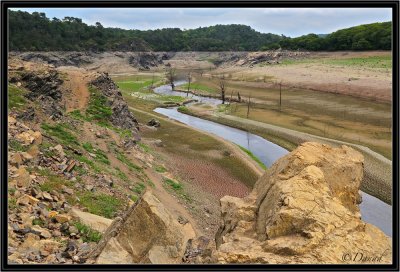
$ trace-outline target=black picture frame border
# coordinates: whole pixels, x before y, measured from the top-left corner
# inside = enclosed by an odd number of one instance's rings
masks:
[[[240,270],[251,271],[269,270],[276,271],[332,271],[336,270],[361,271],[399,271],[399,265],[399,178],[399,42],[399,1],[376,1],[371,0],[363,1],[291,1],[279,1],[275,0],[267,1],[240,1],[236,0],[230,1],[222,0],[212,1],[208,0],[184,1],[122,1],[86,1],[64,1],[17,1],[5,0],[0,2],[1,7],[1,116],[0,124],[1,128],[1,200],[1,265],[0,269],[4,271],[51,271],[55,270],[66,271],[82,270],[93,271],[106,271],[113,270],[124,271],[128,270],[151,271],[155,270],[174,271],[188,271],[219,270],[236,271]],[[238,264],[215,264],[193,265],[189,264],[167,265],[145,265],[141,264],[133,265],[89,265],[79,264],[67,265],[39,264],[35,265],[27,264],[7,264],[7,196],[7,168],[7,117],[8,113],[7,102],[7,78],[8,52],[7,43],[8,39],[7,32],[7,8],[47,7],[77,7],[81,8],[90,7],[139,7],[224,7],[251,8],[264,7],[305,7],[326,8],[330,7],[343,8],[362,8],[366,7],[387,8],[392,8],[392,23],[393,27],[392,56],[393,61],[392,76],[393,95],[392,106],[393,125],[392,129],[393,151],[392,165],[393,169],[393,191],[392,196],[393,218],[393,264],[389,265],[381,264],[372,265],[366,264],[350,264],[330,265],[314,264],[294,265],[284,264],[280,265]]]

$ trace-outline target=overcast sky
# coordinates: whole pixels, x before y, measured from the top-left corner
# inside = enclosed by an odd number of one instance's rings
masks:
[[[27,8],[18,10],[44,12],[48,18],[56,17],[60,19],[69,16],[81,18],[86,24],[93,25],[99,21],[104,27],[117,27],[127,29],[138,29],[142,30],[175,27],[183,29],[189,29],[220,24],[243,24],[248,25],[260,32],[267,33],[282,34],[293,37],[311,33],[322,34],[327,34],[340,29],[362,24],[375,22],[392,21],[391,9],[387,8],[39,8]]]

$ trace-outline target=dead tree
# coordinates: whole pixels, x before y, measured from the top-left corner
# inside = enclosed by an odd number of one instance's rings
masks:
[[[241,103],[241,97],[239,92],[238,91],[237,95],[239,103]]]
[[[279,90],[280,94],[279,99],[279,111],[281,111],[282,99],[282,81],[280,81],[279,86]]]
[[[222,104],[225,104],[225,84],[224,79],[221,79],[219,83],[219,85],[221,93]]]
[[[153,71],[152,76],[151,89],[153,88],[155,79],[155,75]]]
[[[190,70],[187,76],[188,83],[187,96],[188,96],[190,89],[190,87],[192,79],[191,71]]]
[[[176,75],[176,69],[175,69],[170,66],[166,68],[166,77],[167,81],[171,87],[172,89],[173,91],[175,87],[174,81],[175,83]]]
[[[251,92],[249,95],[247,109],[247,118],[248,120],[250,110],[250,106]]]

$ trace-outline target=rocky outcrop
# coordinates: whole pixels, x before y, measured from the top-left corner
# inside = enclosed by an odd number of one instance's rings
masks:
[[[85,64],[89,64],[93,62],[93,55],[89,52],[65,52],[63,55],[58,52],[25,52],[20,55],[21,59],[24,61],[42,62],[50,64],[56,67],[63,66],[80,66]]]
[[[143,70],[150,70],[150,68],[157,67],[162,64],[164,59],[168,59],[168,54],[164,53],[140,52],[136,54],[129,57],[129,64],[134,67]]]
[[[63,81],[60,77],[59,73],[55,69],[51,69],[43,73],[36,71],[29,71],[23,70],[16,74],[15,74],[10,78],[10,82],[17,82],[22,85],[25,89],[29,91],[25,96],[32,101],[36,101],[40,104],[42,111],[52,119],[56,120],[61,118],[63,114],[62,92],[61,87]],[[19,118],[29,121],[33,120],[35,116],[35,110],[30,106],[26,111],[20,114]]]
[[[112,124],[118,127],[131,130],[135,136],[136,139],[140,139],[138,133],[139,127],[137,120],[129,110],[127,103],[124,100],[120,91],[119,91],[117,86],[109,76],[107,73],[101,73],[96,79],[91,82],[91,84],[101,91],[103,95],[107,97],[108,106],[110,106],[112,110],[112,115],[110,116],[110,120]]]
[[[358,205],[360,198],[358,191],[363,174],[363,155],[348,147],[332,148],[326,145],[308,142],[303,144],[295,150],[279,160],[259,179],[250,195],[243,199],[227,196],[221,199],[222,224],[216,236],[217,249],[213,255],[214,261],[220,263],[363,263],[391,263],[391,240],[376,227],[361,220]]]
[[[154,263],[152,264],[171,263],[181,263],[184,255],[188,240],[194,238],[195,234],[191,225],[187,221],[183,226],[177,220],[152,193],[148,191],[142,197],[125,215],[124,218],[118,219],[108,228],[99,244],[98,248],[92,252],[91,258],[97,257],[96,263],[105,264]]]

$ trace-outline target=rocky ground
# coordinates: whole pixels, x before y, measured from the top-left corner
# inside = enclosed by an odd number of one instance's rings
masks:
[[[153,169],[153,156],[148,152],[150,148],[144,144],[138,145],[140,125],[129,109],[117,88],[107,74],[89,73],[72,68],[58,70],[52,65],[17,61],[10,61],[9,72],[10,85],[9,96],[10,106],[8,120],[8,201],[9,205],[8,230],[9,241],[8,252],[10,263],[84,263],[86,254],[100,241],[102,234],[116,216],[124,214],[125,209],[134,203],[146,189],[156,186],[148,176],[153,175],[162,181],[162,176]],[[87,98],[82,102],[69,104],[71,97],[77,101],[82,93]],[[164,184],[158,183],[157,196],[162,199]],[[176,199],[171,198],[170,203],[177,206]],[[181,218],[189,218],[186,214]],[[77,93],[75,87],[80,87]],[[80,75],[78,79],[73,75]]]

